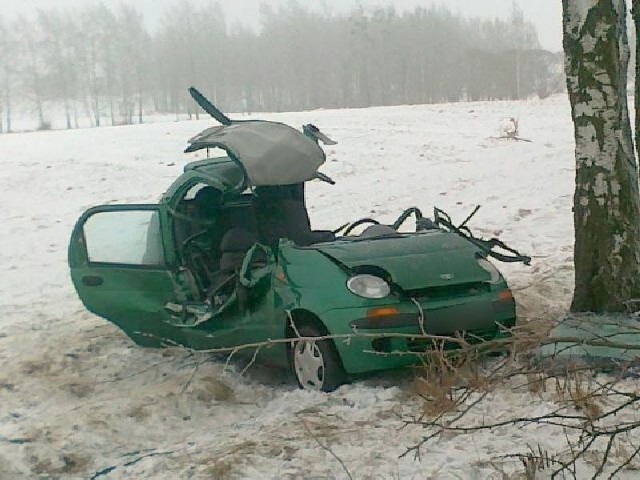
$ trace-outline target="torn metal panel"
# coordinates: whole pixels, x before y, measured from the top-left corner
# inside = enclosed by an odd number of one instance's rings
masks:
[[[637,317],[630,315],[607,315],[584,314],[580,315],[571,315],[559,322],[551,331],[550,337],[559,341],[543,346],[540,350],[540,356],[544,359],[556,359],[564,361],[575,361],[581,363],[621,363],[638,361],[640,357],[640,321]]]

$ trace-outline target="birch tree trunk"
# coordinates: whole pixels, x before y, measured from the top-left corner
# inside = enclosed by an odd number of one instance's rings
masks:
[[[575,252],[575,290],[571,307],[572,311],[615,312],[624,310],[626,301],[640,296],[640,196],[638,186],[638,172],[628,111],[626,86],[629,51],[626,30],[626,6],[624,0],[563,0],[563,40],[565,55],[565,68],[573,121],[576,146],[576,185],[574,199]]]
[[[640,0],[632,0],[632,10],[631,10],[633,22],[635,27],[635,43],[636,47],[635,52],[635,71],[634,94],[634,103],[636,115],[635,116],[635,135],[636,149],[640,148],[640,114],[637,113],[640,112],[640,56],[640,30]]]

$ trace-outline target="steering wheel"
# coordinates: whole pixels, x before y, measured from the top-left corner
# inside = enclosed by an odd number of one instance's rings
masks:
[[[188,236],[182,243],[180,250],[183,255],[185,255],[185,252],[194,253],[201,253],[205,254],[207,253],[202,245],[197,242],[203,236],[208,233],[206,230],[204,230]]]
[[[208,233],[207,230],[203,230],[187,237],[182,243],[180,251],[183,261],[192,271],[202,278],[205,278],[208,282],[210,279],[210,272],[208,266],[213,264],[212,254],[201,244],[197,241]]]
[[[366,217],[368,218],[363,218],[356,221],[347,227],[343,234],[345,236],[346,236],[355,228],[361,225],[369,223],[374,224],[376,225],[380,223],[376,220],[371,218]]]

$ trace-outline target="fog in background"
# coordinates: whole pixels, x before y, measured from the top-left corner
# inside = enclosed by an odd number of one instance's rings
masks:
[[[317,2],[312,10],[295,2],[277,1],[255,8],[256,0],[219,3],[212,0],[165,0],[132,4],[58,0],[54,10],[49,2],[34,0],[5,9],[0,16],[0,132],[14,131],[15,117],[27,115],[35,118],[35,128],[94,126],[143,122],[151,114],[197,115],[198,110],[185,92],[188,86],[196,85],[225,112],[275,111],[524,98],[534,95],[544,97],[562,88],[562,54],[542,48],[536,26],[516,2],[474,2],[491,10],[499,3],[506,12],[502,17],[471,16],[438,4],[425,7],[415,7],[420,2],[396,0],[393,6],[374,6],[373,2],[341,2],[341,8],[332,8],[332,2]],[[471,5],[467,0],[453,0],[446,5]]]
[[[536,25],[542,47],[552,51],[560,51],[562,47],[562,9],[561,2],[556,0],[374,0],[321,0],[313,2],[306,2],[303,6],[325,13],[345,13],[361,6],[365,9],[372,10],[383,5],[393,5],[398,12],[411,11],[418,7],[426,8],[444,4],[450,11],[468,16],[476,16],[486,19],[507,18],[514,4],[522,10],[526,18]],[[229,24],[240,23],[256,29],[260,23],[260,4],[267,4],[273,7],[279,7],[291,2],[291,0],[228,0],[219,2]],[[53,7],[65,9],[76,9],[92,5],[97,0],[24,0],[20,1],[10,0],[0,0],[0,12],[7,17],[13,17],[19,14],[28,15],[39,9],[49,9]],[[152,30],[158,25],[164,9],[175,0],[135,0],[127,3],[143,14],[146,25]],[[120,4],[122,0],[102,0],[108,7]],[[207,0],[187,0],[195,6],[206,4]]]

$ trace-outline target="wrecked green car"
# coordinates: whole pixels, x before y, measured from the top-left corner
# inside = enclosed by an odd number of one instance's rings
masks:
[[[280,123],[261,121],[231,121],[194,89],[190,90],[197,102],[223,125],[210,128],[192,138],[186,151],[215,148],[225,150],[226,156],[189,163],[157,204],[96,206],[86,211],[77,222],[70,239],[69,262],[73,284],[87,309],[119,326],[138,345],[152,347],[180,345],[195,349],[237,349],[261,360],[290,368],[302,388],[329,391],[359,374],[414,364],[418,357],[407,353],[420,352],[431,345],[426,336],[468,334],[488,340],[504,334],[516,321],[515,301],[503,277],[486,257],[492,256],[505,261],[529,261],[496,239],[484,240],[474,237],[464,225],[457,227],[438,209],[433,220],[425,218],[417,208],[407,209],[393,225],[381,225],[375,219],[364,218],[335,231],[312,230],[305,203],[305,183],[315,178],[333,182],[317,170],[326,158],[318,142],[333,143],[313,125],[306,125],[302,132]],[[398,228],[410,218],[415,219],[415,232],[401,233]]]

